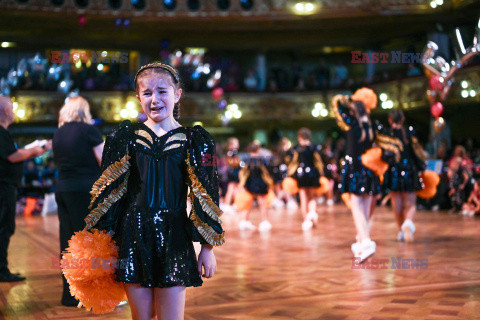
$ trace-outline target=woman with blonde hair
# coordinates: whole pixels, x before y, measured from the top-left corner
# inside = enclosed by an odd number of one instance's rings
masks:
[[[92,118],[88,102],[81,96],[67,98],[59,113],[59,128],[54,135],[53,142],[54,159],[59,171],[55,196],[58,207],[58,212],[60,231],[60,253],[68,247],[68,240],[73,236],[74,232],[82,230],[85,226],[84,218],[89,214],[90,192],[93,184],[99,177],[101,173],[100,166],[103,148],[103,139],[99,130],[92,125]],[[70,293],[69,286],[63,274],[63,294],[61,302],[66,306],[77,306],[78,302]]]

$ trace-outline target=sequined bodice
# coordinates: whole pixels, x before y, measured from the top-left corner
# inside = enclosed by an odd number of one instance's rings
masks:
[[[139,207],[146,207],[153,210],[164,209],[176,209],[185,207],[186,203],[187,190],[186,179],[187,174],[185,161],[186,153],[186,128],[181,127],[171,130],[164,135],[159,137],[154,134],[149,128],[144,125],[135,131],[135,144],[136,166],[139,176],[142,181],[140,191],[136,196],[135,205]]]

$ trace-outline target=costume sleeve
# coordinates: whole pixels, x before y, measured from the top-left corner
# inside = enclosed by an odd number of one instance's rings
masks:
[[[221,223],[220,217],[222,213],[219,207],[219,186],[215,150],[215,144],[212,138],[208,132],[200,126],[195,126],[189,130],[189,146],[187,152],[186,163],[187,167],[190,191],[190,198],[192,202],[192,209],[190,215],[190,219],[193,224],[192,240],[204,244],[210,244],[214,246],[221,246],[224,242],[224,232]]]
[[[376,146],[380,147],[382,150],[382,160],[390,164],[393,164],[393,162],[400,161],[401,154],[400,154],[404,147],[402,142],[398,139],[392,136],[384,126],[380,122],[376,121],[374,128],[375,128],[375,138],[374,142]]]
[[[317,145],[315,148],[314,155],[314,164],[316,168],[319,172],[321,176],[324,176],[324,164],[321,155],[321,151],[322,147],[321,145]]]
[[[128,120],[120,124],[114,131],[107,136],[102,158],[102,162],[101,167],[102,173],[100,177],[94,184],[90,193],[91,195],[90,212],[85,219],[87,229],[94,227],[100,230],[115,231],[118,214],[124,207],[130,173],[131,159],[131,124]]]
[[[415,135],[415,132],[412,126],[408,127],[408,135],[410,140],[411,154],[412,154],[414,159],[413,159],[416,166],[419,171],[424,171],[426,167],[426,158],[424,149],[423,149]]]
[[[337,95],[332,98],[331,103],[331,109],[336,119],[338,125],[341,129],[348,132],[351,128],[352,123],[357,120],[349,113],[348,106],[348,97],[341,95]]]

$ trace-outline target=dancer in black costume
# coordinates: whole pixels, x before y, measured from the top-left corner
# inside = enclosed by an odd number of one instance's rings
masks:
[[[210,278],[216,272],[216,263],[212,248],[224,243],[224,236],[219,217],[222,211],[218,208],[219,192],[217,172],[215,164],[215,144],[208,132],[198,125],[192,128],[182,127],[177,121],[179,114],[179,102],[182,92],[177,71],[170,66],[155,62],[144,66],[139,69],[135,78],[137,96],[148,119],[145,123],[122,122],[107,138],[102,161],[103,174],[93,187],[92,211],[86,219],[87,228],[95,227],[101,230],[115,231],[114,237],[119,248],[119,261],[127,261],[124,268],[118,268],[116,272],[117,281],[124,282],[134,319],[151,319],[153,304],[160,319],[183,319],[186,286],[200,286],[202,282],[201,275]],[[192,241],[201,242],[202,248],[197,261]],[[189,217],[186,210],[187,190],[193,205]]]

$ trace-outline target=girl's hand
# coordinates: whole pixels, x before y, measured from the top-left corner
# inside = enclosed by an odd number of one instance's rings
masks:
[[[216,264],[216,260],[213,251],[213,247],[214,246],[206,244],[208,245],[202,245],[202,248],[198,258],[198,270],[200,275],[207,278],[211,278],[214,274],[216,271],[217,266]],[[203,267],[204,273],[202,273],[202,265]]]

